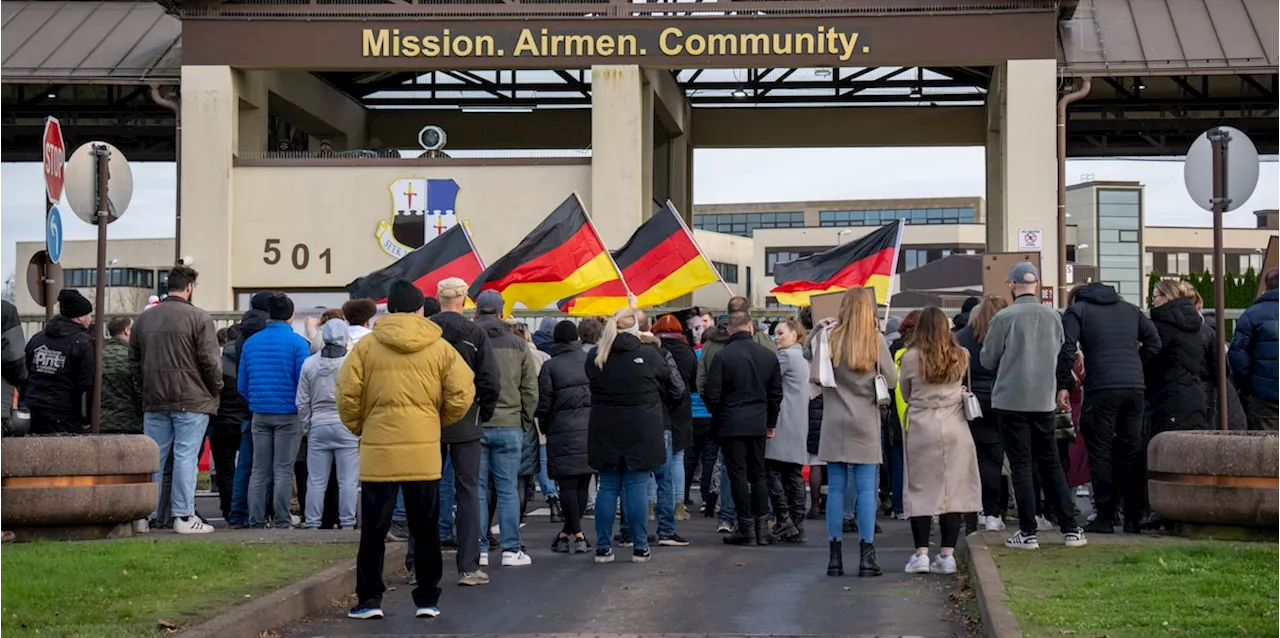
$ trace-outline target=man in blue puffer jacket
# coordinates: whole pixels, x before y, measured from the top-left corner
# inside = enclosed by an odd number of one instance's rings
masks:
[[[1278,424],[1277,408],[1278,388],[1280,384],[1280,336],[1278,326],[1280,291],[1280,279],[1276,268],[1264,272],[1263,279],[1265,290],[1237,321],[1229,352],[1229,362],[1245,406],[1250,430],[1277,430]]]
[[[309,355],[309,343],[292,329],[294,305],[284,293],[274,293],[267,303],[269,324],[246,341],[240,354],[237,388],[245,399],[252,414],[253,461],[249,484],[248,503],[250,527],[264,528],[267,520],[266,503],[267,483],[272,481],[273,527],[287,530],[292,524],[289,508],[294,464],[298,453],[302,432],[296,406],[296,394],[303,363]]]

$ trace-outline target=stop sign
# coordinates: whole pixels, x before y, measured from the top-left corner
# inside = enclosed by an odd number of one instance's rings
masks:
[[[42,142],[42,150],[44,174],[47,196],[51,203],[57,203],[61,198],[63,190],[64,180],[65,146],[59,121],[53,117],[47,117]]]

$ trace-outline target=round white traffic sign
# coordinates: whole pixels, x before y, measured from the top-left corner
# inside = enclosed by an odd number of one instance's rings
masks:
[[[133,180],[129,163],[120,150],[105,142],[94,141],[86,143],[77,148],[67,161],[66,170],[65,192],[67,203],[79,218],[90,224],[96,224],[97,206],[97,158],[93,149],[98,146],[105,146],[109,152],[108,207],[107,224],[123,216],[131,200],[133,188]]]
[[[1227,134],[1225,176],[1227,201],[1224,207],[1225,212],[1236,210],[1245,204],[1254,192],[1259,176],[1259,158],[1255,145],[1244,133],[1232,127],[1223,126],[1215,128]],[[1184,179],[1188,193],[1196,204],[1207,211],[1213,211],[1213,161],[1212,142],[1208,136],[1216,129],[1212,129],[1196,138],[1188,152],[1184,164]]]
[[[59,121],[53,117],[47,117],[42,138],[42,148],[43,166],[47,197],[50,203],[56,203],[60,201],[64,185],[65,147]]]

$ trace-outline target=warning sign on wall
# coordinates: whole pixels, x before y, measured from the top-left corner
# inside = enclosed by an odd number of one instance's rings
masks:
[[[1018,251],[1031,251],[1040,252],[1043,248],[1043,233],[1042,229],[1034,228],[1023,228],[1018,230]]]

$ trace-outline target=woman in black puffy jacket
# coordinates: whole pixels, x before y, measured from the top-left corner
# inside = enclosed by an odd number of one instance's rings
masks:
[[[588,487],[593,471],[587,461],[588,427],[591,408],[591,388],[585,369],[587,354],[582,350],[576,326],[571,321],[560,321],[553,329],[553,343],[546,348],[552,359],[544,363],[539,374],[539,398],[536,411],[539,427],[546,438],[547,471],[550,478],[558,482],[565,525],[551,546],[552,551],[560,553],[586,553],[591,549],[581,529],[581,520],[588,501]]]
[[[1159,351],[1145,366],[1146,400],[1150,437],[1171,430],[1199,430],[1208,428],[1207,401],[1201,381],[1205,373],[1205,348],[1202,318],[1195,308],[1193,300],[1183,296],[1178,281],[1162,280],[1155,285],[1152,296],[1151,318],[1160,336],[1161,346]]]

